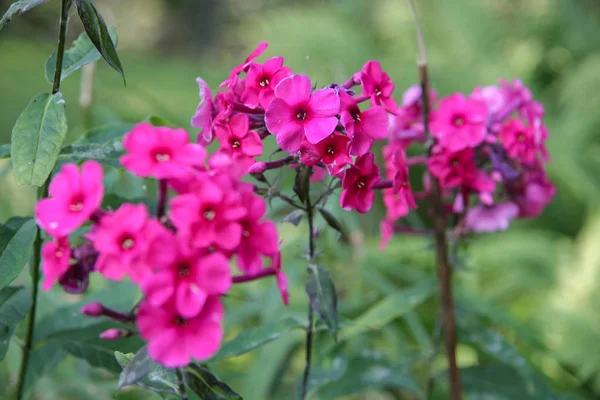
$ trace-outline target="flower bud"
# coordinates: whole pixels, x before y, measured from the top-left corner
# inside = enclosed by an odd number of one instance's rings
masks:
[[[250,166],[250,167],[248,172],[252,174],[260,174],[264,173],[267,169],[267,165],[266,162],[257,162]]]
[[[115,328],[111,328],[103,332],[99,335],[100,338],[106,340],[117,340],[123,336],[123,334],[120,330]]]
[[[95,317],[103,315],[104,311],[104,308],[102,304],[97,302],[93,302],[95,303],[90,303],[86,305],[81,308],[81,313],[91,317]]]

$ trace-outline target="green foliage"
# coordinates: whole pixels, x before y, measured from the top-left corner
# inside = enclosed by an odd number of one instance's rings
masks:
[[[341,241],[347,244],[349,243],[349,233],[338,219],[329,211],[323,207],[319,207],[318,209],[321,215],[327,223],[329,227],[330,227],[339,233]]]
[[[31,249],[37,233],[37,227],[33,218],[26,221],[17,229],[10,228],[5,225],[0,227],[0,248],[2,248],[2,252],[0,256],[0,290],[4,288],[14,280],[20,274],[28,259],[31,253]]]
[[[85,65],[99,60],[102,56],[96,48],[86,33],[84,32],[73,42],[72,47],[65,51],[63,60],[63,64],[61,74],[61,81]],[[56,52],[53,52],[46,62],[45,67],[45,75],[46,79],[49,83],[53,83],[56,66]],[[116,31],[113,29],[109,29],[110,36],[115,46],[118,42]]]
[[[323,266],[318,264],[310,263],[307,269],[308,273],[308,277],[305,288],[309,298],[310,304],[313,310],[326,325],[333,336],[337,339],[338,324],[337,305],[337,297],[335,287],[328,270]]]
[[[185,368],[183,374],[186,385],[203,400],[242,400],[242,397],[236,393],[227,385],[220,381],[205,368],[194,364],[192,364]]]
[[[47,1],[48,0],[19,0],[12,4],[0,20],[0,30],[8,23],[9,23],[14,15],[18,14],[22,14],[30,9]]]
[[[98,11],[91,0],[75,0],[78,14],[82,22],[87,35],[98,51],[109,65],[121,74],[125,84],[125,77],[123,69],[111,36],[102,16]]]
[[[17,326],[25,317],[31,306],[31,295],[21,286],[9,286],[0,290],[0,361],[3,360],[6,354],[10,340]]]
[[[12,131],[11,148],[11,156],[15,178],[19,185],[42,186],[54,167],[67,132],[67,125],[65,111],[65,103],[60,92],[53,95],[47,93],[42,93],[34,98],[19,117]]]

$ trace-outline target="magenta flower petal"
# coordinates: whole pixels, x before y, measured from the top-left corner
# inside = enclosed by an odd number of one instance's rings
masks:
[[[318,143],[333,133],[334,130],[337,125],[338,121],[337,117],[331,117],[327,118],[312,118],[305,123],[304,126],[305,134],[307,139],[310,143],[314,144]]]
[[[308,102],[309,117],[314,118],[325,118],[334,116],[340,112],[340,100],[334,89],[322,89],[314,92]]]
[[[275,95],[276,97],[285,99],[287,103],[291,106],[305,105],[309,100],[312,89],[310,79],[304,75],[293,75],[282,80],[275,88]]]

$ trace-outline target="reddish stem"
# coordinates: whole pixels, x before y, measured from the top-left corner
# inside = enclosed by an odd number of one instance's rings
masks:
[[[265,111],[262,107],[258,107],[254,109],[250,108],[245,105],[241,103],[234,103],[233,106],[233,110],[239,112],[247,114],[263,114],[266,112]]]
[[[382,180],[375,184],[373,187],[374,190],[381,189],[385,189],[392,188],[393,186],[393,180]]]
[[[252,274],[247,274],[236,276],[232,278],[233,283],[242,283],[256,280],[265,277],[275,275],[278,271],[273,267],[268,267],[256,273]]]

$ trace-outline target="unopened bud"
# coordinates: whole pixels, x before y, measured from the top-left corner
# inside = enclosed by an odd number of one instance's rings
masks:
[[[103,315],[104,311],[104,308],[102,304],[97,302],[93,302],[95,303],[90,303],[86,305],[81,308],[81,313],[91,317],[95,317]]]
[[[252,174],[260,174],[264,173],[267,169],[267,165],[266,162],[257,162],[250,166],[250,167],[248,172]]]
[[[111,328],[103,332],[99,335],[100,338],[106,340],[117,340],[123,336],[123,334],[119,329],[115,328]]]

